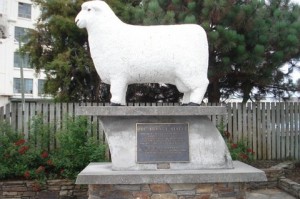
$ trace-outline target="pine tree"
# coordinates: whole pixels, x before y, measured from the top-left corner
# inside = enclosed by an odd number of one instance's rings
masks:
[[[208,96],[210,101],[217,102],[222,95],[228,96],[237,92],[241,92],[244,102],[250,99],[253,88],[258,89],[258,93],[264,95],[268,93],[278,94],[284,90],[294,90],[294,87],[289,80],[286,84],[284,80],[285,75],[281,72],[280,67],[287,62],[291,62],[300,57],[300,52],[299,48],[300,40],[300,35],[299,10],[299,6],[288,5],[288,1],[278,1],[270,1],[269,5],[262,1],[229,1],[220,8],[214,8],[208,0],[206,7],[210,10],[209,14],[204,16],[210,16],[210,20],[206,27],[208,31],[210,43],[210,55],[211,55],[209,68],[210,74],[210,84],[208,90]],[[290,66],[291,70],[296,66],[292,64]]]
[[[287,0],[271,0],[267,2],[259,0],[175,0],[109,0],[108,2],[123,21],[132,24],[149,25],[195,23],[202,25],[207,32],[209,43],[209,51],[210,55],[208,76],[210,82],[207,92],[207,96],[210,102],[218,102],[222,98],[227,98],[236,93],[241,94],[244,102],[256,96],[271,93],[275,96],[280,96],[285,90],[292,91],[297,89],[291,80],[283,81],[297,67],[296,63],[300,57],[300,9],[298,5],[293,5]],[[34,0],[34,2],[42,8],[42,14],[37,24],[37,31],[32,31],[30,35],[30,42],[23,48],[30,53],[30,62],[36,70],[45,69],[48,79],[45,90],[62,100],[80,101],[84,100],[93,101],[104,101],[109,99],[109,89],[107,85],[102,84],[96,72],[89,54],[89,46],[87,40],[87,34],[85,30],[80,30],[75,26],[74,19],[79,10],[83,0],[74,1],[70,0],[63,1],[55,0],[50,1],[44,0]],[[129,86],[127,98],[130,102],[143,101],[165,101],[178,102],[181,95],[173,85],[144,84]],[[279,69],[284,63],[288,63],[289,68],[288,73],[284,73]],[[258,92],[252,93],[254,88]]]
[[[109,93],[108,86],[102,83],[93,65],[89,52],[87,31],[78,29],[74,22],[75,17],[80,10],[83,0],[74,1],[70,0],[65,1],[55,0],[50,1],[44,0],[33,0],[34,4],[41,8],[41,15],[38,20],[35,30],[31,30],[28,35],[29,41],[22,49],[23,52],[29,53],[31,66],[37,71],[44,70],[47,76],[47,80],[45,84],[45,92],[54,96],[56,100],[63,101],[109,101]]]
[[[213,1],[207,0],[198,1],[194,0],[150,0],[146,1],[142,1],[143,6],[136,9],[136,13],[142,13],[135,16],[139,19],[131,19],[131,21],[147,24],[195,23],[200,24],[204,27],[208,34],[210,57],[208,78],[209,76],[210,83],[207,91],[207,95],[210,102],[218,102],[222,98],[227,98],[232,95],[237,93],[241,94],[244,102],[258,95],[265,95],[271,92],[275,97],[286,91],[294,91],[295,87],[290,80],[286,82],[284,78],[289,78],[289,75],[296,66],[295,62],[300,59],[300,24],[299,15],[300,11],[299,6],[291,4],[286,0],[273,0],[268,3],[264,1],[222,0]],[[289,73],[285,74],[279,68],[285,63],[289,63]],[[258,93],[251,93],[255,87]]]

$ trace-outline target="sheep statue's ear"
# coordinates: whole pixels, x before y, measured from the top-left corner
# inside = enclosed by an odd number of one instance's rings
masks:
[[[104,7],[107,7],[107,5],[104,1],[100,0],[96,0],[93,2],[95,2],[92,7],[93,7],[94,10],[99,11],[103,10]]]

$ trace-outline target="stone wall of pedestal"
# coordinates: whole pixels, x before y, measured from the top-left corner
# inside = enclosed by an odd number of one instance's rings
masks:
[[[75,185],[73,180],[66,180],[61,179],[57,180],[48,180],[42,183],[27,180],[21,181],[0,181],[0,199],[35,199],[37,198],[42,199],[63,199],[70,198],[83,199],[87,199],[88,197],[87,193],[88,189],[87,185]]]
[[[244,183],[205,183],[201,184],[197,183],[187,184],[169,184],[165,183],[163,184],[133,184],[97,185],[89,185],[89,199],[129,199],[202,199],[217,198],[230,199],[234,198],[239,199],[245,198],[245,187]]]
[[[226,107],[140,107],[96,107],[92,106],[90,107],[79,107],[76,111],[76,115],[97,115],[103,127],[108,143],[111,155],[112,165],[112,170],[155,170],[161,166],[156,163],[162,163],[157,156],[168,156],[163,153],[156,153],[157,161],[152,161],[138,162],[137,153],[137,124],[174,124],[184,124],[188,125],[187,148],[189,155],[187,162],[185,158],[181,161],[167,161],[163,162],[169,164],[169,169],[180,170],[211,169],[233,169],[231,156],[224,140],[220,133],[213,123],[209,120],[208,115],[216,115],[227,114]],[[153,147],[162,148],[167,145],[171,138],[166,136],[167,143]],[[158,133],[163,134],[171,133],[166,131],[161,131]]]
[[[254,181],[256,182],[265,181],[266,179],[264,172],[241,162],[233,161],[234,169],[195,170],[188,170],[184,171],[180,170],[171,170],[165,169],[154,171],[112,171],[110,163],[92,163],[85,168],[78,176],[76,182],[78,184],[89,184],[89,199],[163,199],[195,199],[222,198],[239,199],[245,197],[245,183]]]

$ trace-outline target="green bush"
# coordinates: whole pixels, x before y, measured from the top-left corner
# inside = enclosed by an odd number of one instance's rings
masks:
[[[105,154],[106,146],[99,143],[96,137],[87,137],[87,130],[92,128],[87,121],[86,117],[76,117],[75,120],[69,118],[63,123],[67,128],[60,130],[57,134],[59,148],[54,153],[53,163],[62,171],[61,174],[66,177],[74,178],[89,162],[96,162],[105,161]]]
[[[250,148],[248,147],[247,146],[244,141],[240,141],[236,143],[231,142],[227,142],[228,147],[232,158],[234,160],[239,160],[245,162],[249,162],[253,161],[254,157],[253,157],[255,152]]]
[[[36,150],[34,146],[29,142],[25,140],[23,134],[13,132],[11,128],[7,123],[0,123],[0,141],[1,145],[0,156],[1,161],[0,168],[0,179],[14,178],[18,178],[24,176],[35,178],[39,178],[39,173],[34,171],[35,166],[43,164],[45,162],[41,156],[41,150]],[[25,174],[26,171],[26,176]]]
[[[246,141],[238,141],[237,143],[233,142],[231,133],[227,131],[225,131],[225,126],[223,122],[222,121],[218,127],[218,129],[223,137],[228,147],[228,149],[230,153],[233,160],[237,160],[248,163],[254,160],[254,155],[255,153],[252,148],[247,147]]]
[[[87,136],[87,132],[91,127],[86,118],[83,117],[69,118],[63,123],[64,128],[56,132],[53,130],[55,126],[54,124],[49,125],[43,123],[43,117],[36,117],[31,122],[31,129],[28,135],[28,139],[25,138],[23,133],[16,132],[5,122],[0,123],[0,179],[34,179],[39,181],[43,181],[47,179],[60,178],[75,178],[80,171],[92,161],[98,162],[105,161],[105,145],[101,144],[95,137]],[[56,140],[58,147],[55,149],[50,150],[50,144]]]

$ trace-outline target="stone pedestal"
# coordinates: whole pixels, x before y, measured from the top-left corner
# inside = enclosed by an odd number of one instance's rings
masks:
[[[189,161],[167,162],[169,169],[182,170],[207,169],[218,169],[225,168],[229,169],[233,168],[231,157],[223,138],[212,122],[208,119],[207,115],[216,115],[227,114],[225,107],[132,107],[81,107],[77,110],[77,114],[84,115],[97,115],[100,119],[110,148],[112,163],[112,170],[155,170],[159,168],[161,164],[153,163],[138,163],[137,158],[137,128],[136,124],[140,123],[147,124],[188,124],[188,139]]]
[[[89,191],[90,199],[111,198],[125,199],[132,198],[148,199],[165,198],[215,198],[219,197],[244,198],[245,194],[244,183],[254,181],[266,181],[266,177],[263,171],[259,170],[240,162],[233,162],[225,142],[217,129],[207,116],[227,114],[225,107],[81,107],[77,110],[76,115],[97,115],[102,123],[111,153],[112,163],[92,163],[79,174],[76,181],[77,184],[89,184]],[[169,161],[169,157],[178,152],[184,154]],[[141,158],[138,156],[146,156]]]
[[[89,193],[90,199],[98,199],[103,198],[108,199],[138,199],[155,199],[159,198],[163,199],[172,198],[170,199],[199,198],[245,198],[245,182],[266,181],[266,177],[263,171],[260,170],[238,161],[233,162],[234,169],[213,169],[191,170],[168,170],[170,169],[153,171],[113,171],[111,163],[91,163],[77,176],[76,184],[89,184]]]

